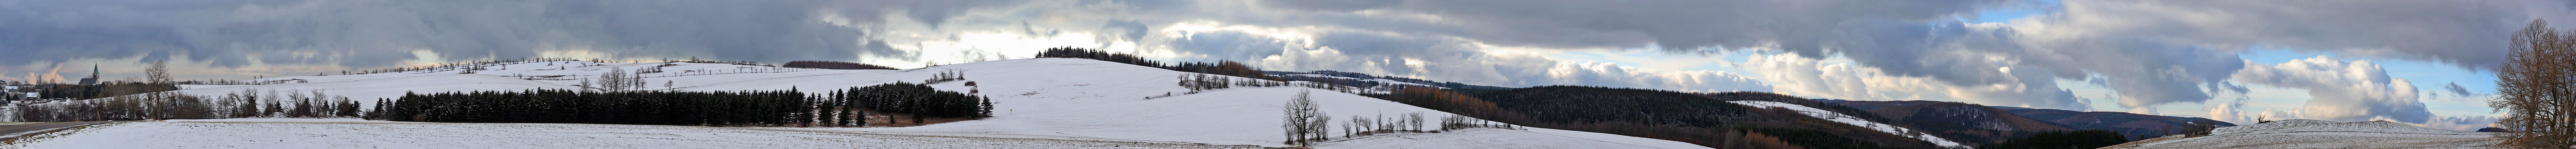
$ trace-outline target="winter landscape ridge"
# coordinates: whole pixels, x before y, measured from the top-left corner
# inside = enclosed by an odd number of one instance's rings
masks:
[[[2576,0],[1898,0],[522,0],[0,0],[0,149],[113,148],[1037,148],[1487,149],[2037,149],[2576,148],[2576,22]]]
[[[415,147],[420,144],[481,144],[485,147],[570,147],[574,148],[659,147],[689,148],[686,142],[567,144],[554,142],[646,142],[671,139],[705,139],[698,144],[762,148],[791,148],[817,144],[792,141],[734,143],[726,140],[776,140],[759,138],[877,139],[848,137],[889,134],[913,137],[938,137],[943,139],[903,139],[922,146],[886,146],[892,148],[979,148],[973,145],[947,146],[943,143],[974,144],[996,140],[1033,143],[984,147],[1039,148],[1127,143],[1150,148],[1241,148],[1227,145],[1280,146],[1279,105],[1298,92],[1310,92],[1325,111],[1336,116],[1393,114],[1416,112],[1441,115],[1445,113],[1352,94],[1300,87],[1258,87],[1223,89],[1192,94],[1145,98],[1189,91],[1171,84],[1183,72],[1085,59],[1041,58],[966,63],[905,70],[848,70],[783,68],[726,64],[675,63],[664,70],[746,70],[742,73],[657,77],[645,77],[648,82],[676,84],[670,87],[647,85],[654,90],[703,91],[813,89],[842,88],[927,79],[940,71],[960,71],[979,86],[964,86],[962,82],[930,84],[946,91],[980,90],[997,102],[993,118],[908,127],[872,128],[747,128],[578,124],[491,124],[390,122],[343,119],[263,119],[143,121],[122,123],[52,134],[18,146],[28,148],[179,148],[221,144],[236,147],[328,148]],[[530,80],[502,76],[594,75],[615,68],[633,70],[665,63],[607,63],[576,61],[554,61],[485,66],[474,74],[460,74],[464,69],[347,75],[280,77],[249,81],[304,80],[309,82],[256,85],[193,85],[173,92],[209,95],[249,90],[276,91],[319,91],[357,99],[392,98],[413,92],[432,92],[577,88],[578,80]],[[1366,148],[1707,148],[1680,142],[1586,132],[1529,128],[1525,130],[1472,129],[1449,133],[1404,134],[1386,137],[1361,137],[1316,145],[1320,147],[1346,146]],[[453,139],[404,133],[368,133],[372,131],[273,131],[304,128],[362,130],[380,130],[390,132],[471,132],[475,135],[514,135],[548,139],[503,139],[515,141],[492,142],[488,139]],[[338,140],[370,137],[385,140],[259,143],[241,144],[208,142],[250,142],[264,140]],[[677,132],[629,132],[643,128],[686,128]],[[157,131],[176,128],[211,128],[185,131]],[[158,132],[136,136],[124,132]],[[472,146],[445,146],[461,148],[480,148]]]
[[[857,70],[790,68],[719,63],[664,62],[616,63],[582,61],[539,61],[480,63],[410,71],[364,74],[280,77],[241,81],[283,83],[248,85],[184,85],[171,93],[214,95],[241,92],[320,92],[357,99],[396,98],[419,93],[548,89],[580,89],[591,80],[575,79],[617,70],[661,69],[667,73],[638,73],[646,83],[642,90],[683,91],[783,90],[845,88],[932,79],[944,72],[965,74],[963,80],[928,84],[941,90],[977,92],[992,97],[995,109],[991,118],[904,127],[715,127],[591,124],[397,122],[340,118],[249,118],[198,120],[154,120],[121,122],[41,134],[7,145],[17,148],[423,148],[630,148],[793,148],[807,146],[859,146],[863,148],[1223,148],[1283,147],[1278,114],[1290,97],[1306,93],[1330,116],[1379,116],[1387,114],[1426,113],[1438,118],[1457,115],[1374,98],[1354,93],[1389,93],[1384,86],[1326,89],[1292,86],[1231,88],[1195,92],[1172,84],[1195,73],[1078,58],[1039,58],[977,62],[898,70]],[[2424,148],[2486,147],[2494,142],[2486,133],[2431,129],[2385,122],[2336,123],[2312,120],[2283,121],[2216,129],[2211,137],[2166,136],[2121,145],[2114,148],[2315,148],[2319,147]],[[1601,133],[1522,127],[1461,129],[1437,133],[1393,133],[1336,137],[1305,147],[1324,148],[1711,148],[1682,142]],[[1748,107],[1793,110],[1805,117],[1827,120],[1885,134],[1909,137],[1945,148],[1973,148],[1929,133],[1803,105],[1768,101],[1730,101]],[[2419,141],[2412,146],[2349,145],[2353,143],[2379,143],[2393,140]],[[2318,138],[2246,144],[2244,139],[2276,140],[2284,136]],[[1386,86],[1427,86],[1373,78]],[[374,100],[352,100],[374,106]],[[1331,77],[1304,73],[1308,77]]]

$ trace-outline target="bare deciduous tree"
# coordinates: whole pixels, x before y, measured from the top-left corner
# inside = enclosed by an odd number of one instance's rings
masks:
[[[1283,110],[1283,129],[1287,139],[1285,143],[1293,145],[1303,145],[1310,140],[1327,137],[1329,133],[1326,121],[1329,121],[1329,116],[1319,111],[1319,107],[1310,97],[1309,92],[1302,91],[1288,102]]]
[[[154,61],[145,71],[147,75],[147,84],[157,84],[172,83],[173,80],[168,71],[167,65],[167,61]]]
[[[2565,148],[2576,147],[2576,127],[2576,112],[2576,97],[2576,30],[2560,30],[2549,28],[2544,20],[2534,20],[2528,27],[2515,33],[2511,39],[2510,52],[2507,63],[2498,69],[2496,98],[2488,101],[2488,106],[2506,114],[2494,124],[2514,132],[2500,133],[2497,137],[2506,139],[2505,145],[2540,148]]]

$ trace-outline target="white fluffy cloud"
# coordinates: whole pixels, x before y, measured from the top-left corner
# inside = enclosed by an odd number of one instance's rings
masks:
[[[2248,100],[2242,99],[2238,99],[2233,102],[2215,104],[2209,107],[2204,108],[2208,115],[2206,118],[2234,123],[2241,125],[2246,124],[2250,124],[2258,122],[2256,117],[2247,113],[2258,114],[2263,114],[2255,111],[2245,111],[2241,110],[2245,105]]]
[[[1607,62],[1568,60],[1547,57],[1543,51],[1494,50],[1500,48],[1463,41],[1382,36],[1334,35],[1346,38],[1366,38],[1373,43],[1340,43],[1345,41],[1303,41],[1293,38],[1276,38],[1272,36],[1234,36],[1246,33],[1221,33],[1215,34],[1203,34],[1229,37],[1176,39],[1175,43],[1204,42],[1194,40],[1222,40],[1219,45],[1239,45],[1243,47],[1285,49],[1275,55],[1251,55],[1259,57],[1249,61],[1266,69],[1286,71],[1329,70],[1422,78],[1438,81],[1452,81],[1472,84],[1517,87],[1548,85],[1574,85],[1656,89],[1702,92],[1742,91],[1769,91],[1772,87],[1764,83],[1733,72],[1700,70],[1683,71],[1649,70]],[[1405,48],[1413,51],[1394,52],[1380,51],[1352,52],[1343,49],[1389,50],[1385,48]],[[1202,52],[1208,50],[1239,50],[1243,48],[1210,48],[1184,52]],[[1383,45],[1386,40],[1404,43],[1396,46]]]
[[[2304,118],[2334,121],[2359,121],[2375,119],[2389,119],[2410,123],[2424,123],[2433,116],[2419,100],[2418,90],[2408,80],[2389,78],[2380,66],[2367,60],[2342,61],[2323,56],[2294,60],[2278,64],[2249,64],[2230,79],[2235,81],[2281,87],[2305,89],[2312,98],[2299,110]]]
[[[2497,121],[2496,117],[2473,115],[2465,115],[2463,116],[2446,116],[2434,117],[2425,122],[2419,123],[2408,123],[2415,125],[2431,128],[2450,130],[2469,131],[2474,131],[2482,128],[2493,127],[2493,123]]]
[[[2084,99],[2074,96],[2071,91],[2057,88],[2049,77],[2014,77],[2009,79],[2044,79],[2035,81],[2009,80],[1994,84],[1980,84],[1956,85],[1927,78],[1889,75],[1876,68],[1860,67],[1847,63],[1824,63],[1819,60],[1791,54],[1751,55],[1746,62],[1739,63],[1737,67],[1761,73],[1757,79],[1772,84],[1774,92],[1816,98],[1826,98],[1856,100],[1917,100],[1956,101],[1996,106],[2008,106],[2089,111]],[[2006,73],[2030,73],[2033,71],[2015,70],[2009,67],[1998,67],[1989,70]]]

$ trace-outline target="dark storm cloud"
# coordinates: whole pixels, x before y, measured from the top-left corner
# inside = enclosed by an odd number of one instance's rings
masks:
[[[915,53],[891,49],[880,40],[867,38],[878,31],[837,26],[816,19],[816,14],[833,13],[859,23],[878,22],[887,11],[900,11],[915,20],[938,20],[962,10],[976,1],[907,1],[885,2],[838,1],[516,1],[400,1],[338,0],[324,1],[26,1],[0,2],[0,21],[13,22],[0,25],[0,42],[11,54],[4,59],[114,58],[161,53],[184,53],[191,60],[204,60],[216,66],[245,66],[254,61],[268,63],[322,63],[358,67],[382,66],[414,58],[410,50],[432,50],[449,59],[536,57],[539,49],[590,49],[626,57],[675,57],[702,56],[713,59],[767,61],[856,59],[863,53],[881,58],[911,59]],[[24,64],[31,61],[7,61],[0,64]]]

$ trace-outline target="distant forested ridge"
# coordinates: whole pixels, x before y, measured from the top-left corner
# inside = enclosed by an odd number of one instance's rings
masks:
[[[1408,87],[1377,97],[1388,100],[1451,113],[1524,126],[1614,134],[1677,141],[1717,148],[1936,148],[1933,144],[1914,139],[1802,115],[1798,112],[1784,109],[1757,109],[1725,101],[1746,100],[1800,102],[1824,109],[1838,109],[1859,112],[1848,107],[1832,107],[1793,96],[1755,92],[1704,93],[1698,94],[1659,90],[1578,86],[1540,86],[1505,90],[1455,89],[1446,90],[1427,87]],[[1876,117],[1872,115],[1861,114],[1853,116]]]

